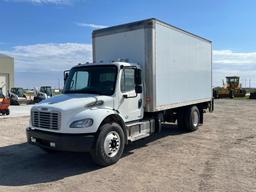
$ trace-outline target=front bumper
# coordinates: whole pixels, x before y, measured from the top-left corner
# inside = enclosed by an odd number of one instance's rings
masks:
[[[58,151],[82,152],[87,152],[91,151],[95,143],[95,135],[91,134],[71,134],[55,133],[44,131],[38,130],[34,130],[30,128],[26,128],[27,139],[28,143],[36,145],[43,148],[46,148]]]

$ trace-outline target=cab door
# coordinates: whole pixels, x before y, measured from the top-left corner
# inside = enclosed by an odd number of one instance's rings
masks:
[[[135,89],[136,87],[136,80],[135,82],[136,74],[136,68],[126,67],[124,67],[122,71],[121,77],[120,90],[121,94],[120,95],[119,101],[120,105],[118,110],[120,114],[126,123],[127,122],[142,119],[143,117],[143,99],[142,101],[143,94],[141,93],[136,93]]]

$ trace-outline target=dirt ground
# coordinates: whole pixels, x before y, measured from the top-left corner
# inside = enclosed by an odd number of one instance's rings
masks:
[[[160,191],[195,192],[202,191],[231,192],[256,191],[256,100],[216,100],[214,113],[205,115],[205,123],[197,132],[185,133],[181,131],[174,125],[167,124],[162,133],[157,136],[136,142],[128,146],[121,160],[113,166],[102,168],[95,166],[88,154],[65,153],[47,154],[36,147],[26,144],[25,129],[29,121],[28,117],[0,119],[0,191],[91,191],[107,192],[112,191]]]

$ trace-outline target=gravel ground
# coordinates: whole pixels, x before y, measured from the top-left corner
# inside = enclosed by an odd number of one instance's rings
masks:
[[[167,124],[161,134],[132,144],[127,147],[125,153],[122,158],[117,164],[105,168],[101,168],[93,164],[89,154],[67,153],[47,154],[36,147],[26,144],[25,133],[25,128],[28,124],[28,117],[0,119],[0,190],[5,192],[12,191],[97,191],[101,192],[116,191],[175,191],[179,192],[192,191],[241,192],[245,191],[252,192],[256,191],[256,101],[252,100],[217,100],[214,113],[207,113],[205,117],[205,123],[198,131],[190,133],[185,133],[177,129],[176,125]]]
[[[33,105],[25,105],[13,106],[13,105],[9,107],[10,111],[10,115],[6,116],[7,115],[0,115],[0,119],[3,118],[19,117],[29,116],[30,114],[30,110]]]

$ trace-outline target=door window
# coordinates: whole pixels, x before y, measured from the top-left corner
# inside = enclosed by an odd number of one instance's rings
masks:
[[[135,90],[135,69],[124,69],[122,74],[121,81],[121,92],[128,92],[134,90]]]

